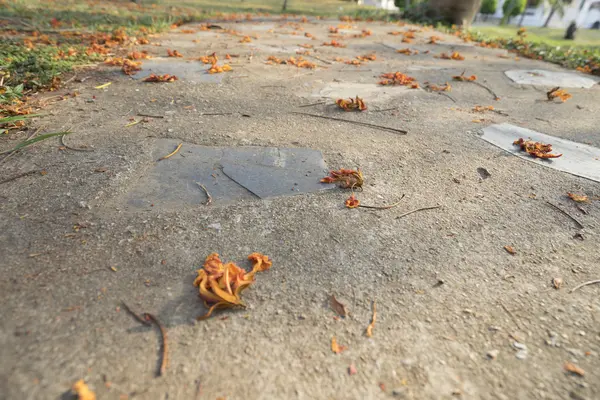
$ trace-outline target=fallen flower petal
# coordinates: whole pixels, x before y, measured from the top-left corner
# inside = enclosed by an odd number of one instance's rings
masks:
[[[468,77],[463,74],[465,74],[464,70],[462,74],[457,76],[452,76],[453,80],[460,81],[468,81],[470,82],[475,81],[477,80],[477,76],[475,75],[468,76]]]
[[[540,142],[534,142],[531,140],[525,140],[522,138],[520,138],[512,143],[515,145],[520,146],[521,150],[526,152],[534,157],[545,159],[553,158],[557,158],[562,156],[562,154],[552,154],[552,144],[544,144]]]
[[[345,202],[345,206],[348,208],[352,209],[353,208],[358,208],[360,204],[360,201],[357,199],[356,198],[354,194],[352,194]]]
[[[72,390],[77,396],[78,400],[96,400],[96,396],[94,392],[90,390],[88,386],[85,384],[84,380],[79,380],[72,386]]]
[[[516,250],[511,246],[508,245],[504,246],[504,248],[509,254],[514,255],[516,254]]]
[[[208,71],[209,74],[213,74],[218,73],[228,72],[232,71],[231,65],[225,64],[222,66],[213,65]]]
[[[556,87],[547,92],[547,97],[550,102],[556,98],[557,98],[564,102],[571,98],[573,96],[564,90],[559,87]]]
[[[152,73],[148,77],[143,80],[145,82],[172,82],[178,80],[178,78],[174,75],[166,74],[160,75],[156,75]]]
[[[588,196],[586,195],[581,195],[573,193],[567,192],[568,197],[572,200],[578,203],[589,203],[590,201]]]
[[[330,304],[331,308],[341,317],[344,318],[348,315],[347,314],[346,306],[342,303],[337,300],[334,295],[330,295]]]
[[[347,349],[347,347],[346,346],[338,345],[338,344],[334,335],[331,340],[331,349],[333,353],[338,354],[339,354]]]
[[[167,50],[168,57],[175,57],[180,58],[184,56],[176,50],[172,50],[168,49]]]
[[[336,183],[342,188],[349,188],[362,187],[364,181],[362,173],[359,168],[358,170],[341,169],[337,171],[330,171],[330,175],[326,177],[321,179],[320,183]]]
[[[372,337],[373,333],[372,333],[376,320],[377,313],[376,310],[376,302],[377,301],[373,300],[373,311],[371,323],[368,326],[365,333],[367,337]]]
[[[565,362],[564,367],[565,371],[569,372],[570,373],[575,374],[580,376],[584,376],[585,375],[585,371],[581,368],[574,364],[569,362]]]
[[[363,111],[367,110],[367,107],[362,99],[357,96],[356,97],[355,99],[349,98],[348,100],[342,99],[338,99],[337,98],[336,103],[339,107],[345,111],[352,111],[354,110]]]
[[[414,78],[406,75],[400,72],[396,72],[394,73],[385,73],[380,75],[380,78],[384,78],[378,83],[381,85],[400,85],[409,86],[413,89],[413,84],[415,80]]]

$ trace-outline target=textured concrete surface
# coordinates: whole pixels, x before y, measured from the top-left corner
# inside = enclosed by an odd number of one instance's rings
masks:
[[[341,23],[333,20],[275,21],[218,22],[225,28],[259,37],[240,44],[241,37],[224,31],[192,34],[176,31],[151,39],[164,46],[142,46],[160,63],[166,48],[179,49],[185,62],[216,51],[221,61],[230,53],[232,69],[218,84],[191,73],[170,84],[147,84],[123,75],[115,68],[101,66],[64,90],[81,94],[50,105],[33,124],[44,132],[73,127],[66,144],[73,147],[89,146],[94,152],[64,150],[56,140],[38,143],[3,163],[0,180],[35,168],[47,170],[47,175],[31,175],[0,185],[0,243],[2,322],[0,329],[0,399],[58,399],[77,379],[85,379],[102,399],[289,399],[597,399],[600,392],[600,284],[570,292],[578,283],[600,278],[599,202],[573,204],[566,192],[600,196],[598,183],[528,162],[480,139],[482,127],[507,123],[599,148],[600,86],[568,89],[574,97],[565,103],[546,102],[547,87],[518,85],[503,72],[518,69],[565,72],[558,66],[506,56],[505,51],[477,47],[434,31],[417,31],[413,45],[387,33],[416,27],[378,23],[354,23],[344,29],[373,31],[371,37],[331,38],[328,28]],[[174,143],[213,147],[307,148],[321,151],[328,168],[362,168],[366,185],[356,194],[364,205],[387,205],[406,195],[398,207],[388,210],[346,209],[343,203],[350,193],[341,189],[261,200],[252,195],[205,206],[201,190],[190,202],[134,207],[127,204],[136,188],[155,177],[158,141],[165,140],[164,151],[171,151]],[[208,321],[194,322],[205,310],[191,282],[206,256],[214,251],[248,269],[247,255],[257,250],[273,258],[273,269],[257,276],[257,282],[244,294],[247,310],[220,311]],[[453,90],[442,95],[423,89],[387,89],[370,93],[367,113],[338,111],[326,88],[372,89],[383,72],[406,72],[424,87],[450,82]],[[142,326],[122,310],[122,299],[137,311],[154,313],[168,328],[170,364],[164,377],[155,378],[160,342],[157,330]],[[306,42],[315,45],[307,59],[319,65],[313,70],[265,63],[268,56],[291,57]],[[359,125],[295,114],[292,110],[408,130],[407,136]],[[347,319],[335,319],[326,299],[334,293],[351,312]],[[375,52],[377,60],[357,67],[339,61]],[[383,43],[401,47],[413,46],[430,51],[413,57],[400,54]],[[372,338],[365,337],[373,300],[377,300],[377,320]],[[25,132],[0,138],[2,150],[27,136]],[[583,378],[564,372],[567,360],[586,370]],[[434,56],[454,50],[462,52],[465,61],[444,60]],[[545,201],[559,206],[585,225],[583,231]],[[451,79],[464,71],[486,87]],[[127,127],[139,113],[161,116]],[[340,354],[331,353],[331,337],[349,349]],[[474,113],[474,105],[493,106],[497,112]],[[346,44],[345,49],[320,46],[334,39]],[[401,216],[414,209],[437,205],[441,208]],[[444,38],[437,44],[426,44],[433,33]],[[552,279],[562,278],[564,287],[555,290]],[[109,81],[114,83],[101,91],[93,88]],[[308,31],[319,40],[299,39]],[[148,185],[148,196],[160,193]]]

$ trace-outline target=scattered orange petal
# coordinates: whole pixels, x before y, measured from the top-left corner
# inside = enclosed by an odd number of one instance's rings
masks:
[[[557,158],[562,156],[562,154],[552,154],[552,144],[544,144],[540,142],[534,142],[531,140],[525,140],[522,138],[520,138],[512,143],[515,145],[520,146],[521,150],[525,151],[529,154],[534,157],[545,159],[553,158]]]
[[[345,206],[348,208],[352,209],[353,208],[358,208],[360,204],[360,201],[357,199],[356,198],[354,194],[352,194],[345,202]]]
[[[143,80],[145,82],[172,82],[178,80],[178,78],[174,75],[167,74],[161,75],[156,75],[152,73],[148,77]]]
[[[367,337],[372,337],[373,333],[374,326],[376,321],[377,312],[376,311],[376,302],[377,301],[373,300],[373,312],[371,322],[368,326],[365,333]]]
[[[180,58],[184,56],[176,50],[172,50],[168,49],[167,50],[168,57],[175,57]]]
[[[589,203],[590,201],[588,196],[586,195],[581,195],[573,193],[567,192],[568,197],[574,201],[578,203]]]
[[[559,87],[556,87],[547,92],[547,97],[550,102],[556,98],[559,98],[563,103],[572,97],[572,95],[567,92]]]
[[[364,180],[362,173],[360,170],[341,169],[337,171],[332,170],[328,176],[320,180],[321,183],[337,183],[340,187],[345,188],[349,188],[362,187]]]
[[[580,376],[584,376],[585,375],[585,371],[581,368],[572,363],[568,362],[565,362],[564,367],[565,371],[569,372],[570,373],[575,374]]]
[[[347,349],[347,347],[346,346],[338,345],[338,344],[334,335],[331,340],[331,349],[333,353],[338,354],[339,354]]]
[[[516,254],[516,250],[511,246],[508,245],[504,246],[504,248],[509,254],[514,255]]]
[[[349,98],[348,100],[342,99],[338,99],[337,98],[336,103],[339,107],[345,111],[352,111],[354,110],[363,111],[367,110],[367,107],[363,100],[359,97],[357,95],[355,99]]]
[[[96,400],[96,396],[94,392],[89,389],[89,388],[84,381],[85,380],[79,380],[72,386],[72,390],[77,396],[78,400]]]

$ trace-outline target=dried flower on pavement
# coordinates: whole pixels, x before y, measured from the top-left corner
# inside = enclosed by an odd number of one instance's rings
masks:
[[[356,170],[346,169],[341,169],[337,171],[330,171],[330,175],[320,180],[321,183],[336,183],[342,188],[358,188],[363,186],[364,180],[362,173],[360,169]]]
[[[590,203],[590,200],[588,196],[586,195],[581,195],[574,193],[567,192],[568,197],[572,200],[578,203]]]
[[[172,82],[178,80],[178,78],[174,75],[166,74],[160,75],[156,75],[152,73],[148,77],[143,80],[145,82]]]
[[[413,84],[416,83],[414,78],[401,73],[402,72],[397,72],[393,73],[385,73],[379,76],[383,79],[378,83],[381,85],[400,85],[409,86],[413,89]]]
[[[150,58],[150,57],[147,51],[141,51],[143,52],[136,51],[132,51],[134,52],[129,53],[127,57],[127,58],[131,60],[146,59]]]
[[[345,206],[348,208],[352,209],[353,208],[358,208],[360,205],[360,200],[357,199],[353,193],[345,202]]]
[[[339,354],[347,349],[347,347],[342,345],[338,345],[338,344],[334,335],[331,340],[331,349],[333,353],[338,354]]]
[[[440,92],[447,92],[451,91],[452,87],[451,86],[447,81],[444,85],[441,85],[439,86],[435,84],[430,84],[426,87],[429,89],[433,91]]]
[[[446,53],[442,53],[438,56],[435,57],[443,59],[456,60],[461,61],[465,59],[465,57],[461,55],[461,54],[457,52],[453,52],[453,53],[449,55]]]
[[[200,296],[204,301],[209,311],[203,316],[196,318],[199,320],[205,319],[209,317],[215,309],[221,308],[246,307],[240,296],[243,290],[252,284],[255,280],[254,275],[258,272],[266,271],[271,267],[272,263],[267,256],[257,253],[250,254],[248,258],[253,264],[252,271],[248,272],[232,263],[223,264],[217,253],[212,253],[206,258],[204,266],[196,272],[198,275],[194,282],[194,286],[198,287]]]
[[[456,81],[468,81],[470,82],[478,80],[476,75],[467,76],[463,75],[465,74],[464,70],[462,74],[461,72],[461,75],[451,77]]]
[[[571,98],[573,96],[564,90],[559,87],[556,87],[547,92],[547,97],[548,101],[552,101],[557,98],[564,102]]]
[[[373,333],[374,326],[376,321],[377,314],[376,307],[376,302],[377,301],[373,300],[373,311],[371,323],[368,326],[365,333],[367,337],[372,337]]]
[[[516,250],[511,246],[508,245],[504,246],[504,248],[509,254],[514,255],[516,254]]]
[[[409,48],[406,48],[402,49],[396,50],[397,53],[408,55],[414,55],[419,54],[419,51],[417,50],[412,50]]]
[[[328,46],[341,48],[345,48],[346,46],[343,44],[334,40],[330,41],[332,42],[325,42],[321,45],[324,46]]]
[[[352,111],[354,110],[363,111],[367,110],[367,107],[363,100],[359,97],[357,95],[355,99],[350,98],[346,100],[347,99],[336,99],[336,103],[339,107],[345,111]]]
[[[443,39],[441,37],[433,35],[434,36],[431,36],[428,43],[431,44],[437,44],[438,41],[442,41]]]
[[[531,140],[525,140],[522,138],[520,138],[512,143],[515,145],[520,146],[521,150],[526,152],[532,156],[543,159],[556,158],[561,157],[563,154],[552,154],[552,144],[544,144],[540,142],[535,142]]]
[[[168,57],[175,57],[180,58],[184,56],[176,50],[172,50],[168,49],[167,50]]]
[[[142,69],[141,68],[142,63],[140,62],[132,61],[128,59],[125,59],[122,65],[122,71],[127,75],[133,75]]]
[[[96,396],[94,392],[89,389],[89,388],[84,381],[85,380],[79,380],[72,386],[72,390],[77,396],[78,400],[96,400]]]
[[[341,317],[343,317],[343,318],[347,316],[347,311],[345,305],[337,300],[334,295],[330,295],[330,305],[333,310]]]
[[[574,364],[569,362],[565,362],[564,367],[565,371],[579,376],[583,376],[585,375],[585,371],[581,368]]]
[[[316,69],[316,64],[313,63],[306,60],[301,57],[290,57],[286,60],[280,59],[274,56],[268,56],[266,64],[277,64],[294,65],[299,68]]]
[[[208,71],[209,74],[213,74],[218,73],[229,72],[233,70],[229,64],[225,64],[221,66],[216,65],[212,65],[212,66]]]

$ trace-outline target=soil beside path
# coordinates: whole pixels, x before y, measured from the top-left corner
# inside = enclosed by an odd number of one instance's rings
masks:
[[[564,103],[546,101],[547,86],[516,84],[503,73],[515,69],[565,72],[559,66],[515,57],[503,50],[478,47],[452,36],[410,25],[322,20],[267,19],[260,21],[215,21],[222,29],[201,30],[199,24],[185,25],[140,48],[152,55],[139,74],[128,77],[115,67],[101,66],[82,82],[72,81],[67,89],[81,94],[50,106],[34,125],[49,131],[72,128],[64,146],[50,138],[4,161],[0,180],[37,168],[48,173],[25,176],[0,185],[0,297],[3,307],[0,335],[0,399],[58,399],[78,380],[84,378],[100,399],[388,399],[594,399],[600,397],[600,284],[569,292],[580,283],[600,278],[599,201],[575,205],[566,192],[600,196],[599,183],[519,159],[478,138],[483,127],[504,122],[599,148],[600,86],[566,89],[573,97]],[[260,174],[247,179],[251,183],[227,186],[227,163],[202,161],[206,151],[223,161],[228,151],[269,147],[275,163],[285,162],[286,148],[318,149],[329,169],[361,168],[366,182],[356,195],[365,205],[388,205],[405,196],[399,206],[388,210],[345,209],[349,190],[333,189],[290,196],[256,197],[257,189],[269,190],[276,184]],[[194,321],[206,311],[192,283],[206,256],[213,252],[248,269],[247,255],[256,251],[272,257],[273,265],[244,293],[247,309],[218,311],[208,321]],[[159,332],[140,324],[124,311],[121,300],[137,311],[153,313],[168,330],[169,363],[165,377],[155,378],[160,351]],[[381,74],[399,71],[414,78],[421,88],[378,85]],[[211,76],[196,58],[214,53],[234,70]],[[369,109],[363,113],[343,112],[335,106],[335,98],[362,96]],[[270,55],[285,61],[300,51],[310,51],[302,58],[317,65],[315,69],[266,62]],[[139,78],[152,73],[173,73],[180,79],[169,83],[145,83]],[[338,319],[328,305],[331,293],[348,307],[349,317]],[[403,130],[408,134],[306,115],[313,114]],[[232,170],[245,176],[256,170],[234,157]],[[210,206],[195,182],[204,179],[215,196]],[[371,339],[364,336],[377,300],[377,318]],[[583,224],[584,229],[546,203],[556,204]],[[564,371],[567,362],[584,369],[584,377]],[[354,65],[344,63],[372,53],[377,59]],[[331,351],[331,337],[348,349],[336,355]],[[411,29],[415,29],[413,43],[402,43],[402,33]],[[184,143],[177,154],[157,164],[177,143]],[[429,85],[451,84],[452,91],[437,92]],[[478,83],[452,81],[464,72]],[[407,211],[438,205],[442,207],[402,216]],[[457,51],[465,60],[437,58]],[[494,106],[494,111],[474,112],[474,106]],[[420,51],[412,56],[395,52],[403,48]],[[179,51],[184,57],[166,57],[168,49]],[[334,39],[347,47],[322,46]],[[562,287],[555,290],[552,280],[562,279]],[[330,27],[338,27],[337,37],[331,37]],[[3,150],[15,144],[3,139]]]

